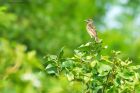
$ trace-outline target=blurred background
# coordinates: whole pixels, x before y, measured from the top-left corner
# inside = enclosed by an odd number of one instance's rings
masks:
[[[85,19],[92,18],[96,27],[98,34],[99,38],[103,40],[103,45],[108,45],[108,49],[106,52],[108,53],[112,50],[117,50],[122,51],[122,58],[128,58],[134,62],[134,64],[140,64],[140,4],[140,0],[79,0],[0,0],[0,66],[0,87],[1,93],[54,93],[62,93],[62,88],[70,92],[72,92],[66,88],[63,88],[67,83],[65,82],[60,84],[57,88],[60,92],[52,91],[47,88],[53,86],[49,89],[53,88],[55,89],[54,85],[54,81],[49,80],[49,86],[44,85],[48,85],[46,82],[49,77],[45,76],[43,72],[38,73],[39,70],[44,68],[41,65],[43,57],[47,54],[55,54],[64,46],[65,56],[71,56],[73,52],[73,49],[77,48],[78,46],[91,40],[89,35],[87,33],[85,27],[86,23],[84,21]],[[76,93],[81,90],[75,90]],[[79,86],[79,84],[76,83],[76,86]],[[42,82],[44,86],[40,84]]]

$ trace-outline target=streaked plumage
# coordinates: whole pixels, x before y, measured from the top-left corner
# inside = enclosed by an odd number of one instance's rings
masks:
[[[95,38],[96,41],[98,41],[97,33],[94,25],[93,24],[93,20],[91,19],[89,19],[84,21],[88,22],[87,23],[86,27],[87,31],[91,37],[91,38]]]

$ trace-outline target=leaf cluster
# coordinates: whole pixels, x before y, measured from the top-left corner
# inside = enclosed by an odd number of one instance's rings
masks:
[[[45,70],[49,75],[58,77],[63,74],[71,82],[77,81],[82,83],[84,87],[83,92],[86,93],[138,93],[138,89],[140,88],[136,87],[140,84],[139,79],[139,74],[137,71],[140,67],[139,65],[135,66],[131,65],[132,61],[128,60],[130,59],[123,60],[120,58],[119,57],[120,51],[112,51],[111,54],[107,55],[102,55],[102,51],[104,51],[107,47],[105,46],[104,48],[102,45],[102,41],[98,42],[94,41],[92,41],[85,44],[82,44],[81,46],[74,50],[74,55],[71,57],[64,57],[63,54],[64,53],[63,48],[58,55],[47,55],[46,58],[46,62],[44,63],[45,69]]]

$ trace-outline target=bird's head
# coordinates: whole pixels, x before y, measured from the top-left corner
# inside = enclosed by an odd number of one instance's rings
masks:
[[[92,19],[83,20],[86,21],[84,22],[91,23],[92,25],[93,21]]]

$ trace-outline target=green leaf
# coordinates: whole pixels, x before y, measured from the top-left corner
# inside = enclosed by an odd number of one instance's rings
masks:
[[[69,81],[70,81],[74,80],[74,76],[73,73],[69,72],[71,73],[69,73],[66,75]]]
[[[68,60],[63,62],[62,63],[61,67],[69,67],[73,66],[74,62],[72,60]]]
[[[101,63],[99,63],[98,66],[97,71],[98,69],[99,75],[100,76],[106,76],[109,72],[109,70],[110,72],[112,68],[111,67],[111,66]]]
[[[130,66],[130,69],[134,69],[135,70],[140,69],[140,65],[135,65],[137,66]]]
[[[59,54],[58,55],[58,59],[61,59],[64,53],[63,49],[64,51],[64,47],[63,46],[60,50]]]
[[[46,70],[48,74],[57,74],[57,67],[56,67],[51,64],[49,64],[48,66],[47,64]]]
[[[116,76],[115,80],[114,81],[114,85],[117,86],[121,85],[122,83],[122,81],[120,77]]]
[[[75,54],[74,56],[77,58],[81,59],[85,54],[86,53],[81,52],[78,50],[74,50]]]
[[[47,61],[56,61],[57,60],[57,56],[55,55],[48,55],[47,57]]]
[[[84,73],[84,78],[83,78],[85,83],[87,83],[92,80],[91,76],[92,78],[92,73],[86,73],[85,75]]]
[[[47,65],[46,69],[49,69],[55,67],[51,64]]]
[[[134,76],[134,72],[129,71],[129,69],[124,69],[123,71],[118,73],[119,76],[125,79],[133,80]]]
[[[101,60],[105,61],[112,64],[113,63],[109,60],[109,56],[102,56],[101,54]]]
[[[102,88],[104,87],[102,86],[98,86],[93,89],[93,93],[100,93]]]
[[[106,88],[106,93],[118,93],[118,91],[116,90],[120,90],[114,86],[114,85],[112,86],[107,89]]]
[[[95,60],[91,62],[90,61],[90,65],[92,68],[95,67],[98,62],[99,61]]]

